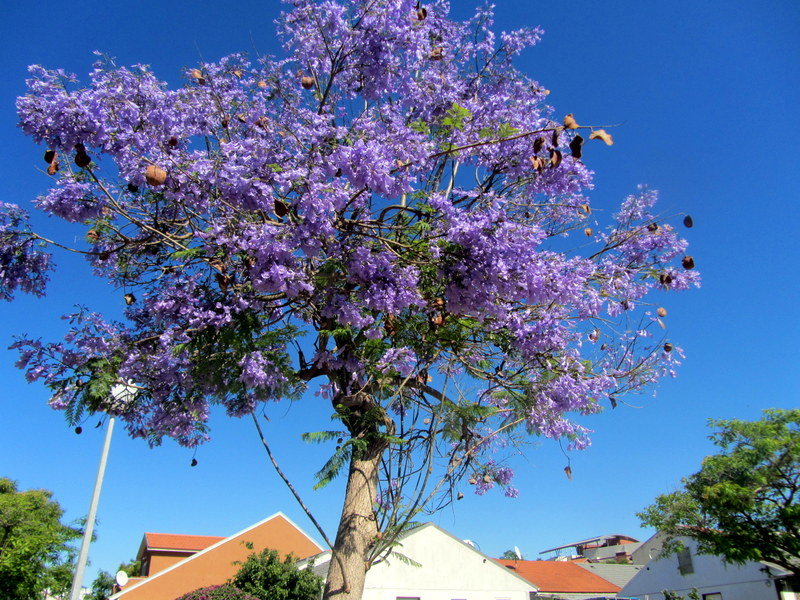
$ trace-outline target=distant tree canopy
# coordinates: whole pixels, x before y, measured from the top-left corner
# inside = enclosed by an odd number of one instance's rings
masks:
[[[512,549],[507,549],[509,550],[504,551],[500,557],[501,559],[505,559],[510,560],[518,559],[519,557],[516,552]]]
[[[114,576],[106,571],[101,570],[93,582],[90,593],[85,600],[104,600],[113,594]],[[130,561],[120,564],[116,572],[123,571],[129,576],[135,576],[139,575],[141,565],[139,560],[131,559]]]
[[[669,553],[681,547],[680,537],[685,536],[696,540],[700,552],[721,555],[727,562],[740,563],[751,560],[765,560],[776,564],[796,574],[800,572],[800,425],[800,410],[766,410],[761,420],[751,422],[738,420],[709,420],[710,426],[720,429],[709,438],[721,449],[720,453],[704,459],[700,471],[683,480],[683,489],[656,497],[655,503],[638,515],[644,524],[664,532],[668,535],[666,549]]]
[[[18,491],[16,482],[6,478],[0,478],[0,597],[4,600],[40,600],[47,589],[53,596],[67,592],[71,581],[71,563],[75,552],[69,543],[81,535],[80,529],[60,523],[64,511],[52,498],[52,492],[45,490]]]
[[[310,569],[298,570],[295,557],[289,555],[282,562],[277,551],[269,549],[265,549],[259,553],[254,553],[249,556],[229,583],[237,588],[254,596],[260,600],[318,600],[324,581]]]

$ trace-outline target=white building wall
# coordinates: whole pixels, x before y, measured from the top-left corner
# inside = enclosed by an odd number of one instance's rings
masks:
[[[407,536],[396,550],[420,563],[421,567],[406,564],[396,557],[389,557],[388,561],[373,566],[367,573],[363,600],[395,600],[400,597],[424,600],[528,600],[530,592],[534,586],[505,568],[434,526],[427,525]]]
[[[762,563],[751,562],[741,565],[726,564],[717,555],[697,555],[695,543],[688,539],[683,542],[690,549],[694,572],[686,575],[681,575],[678,569],[678,560],[676,555],[667,556],[650,561],[618,594],[618,598],[637,598],[641,600],[663,600],[662,590],[670,590],[686,596],[694,587],[701,594],[722,593],[722,600],[778,600],[779,596],[774,581],[764,572]]]

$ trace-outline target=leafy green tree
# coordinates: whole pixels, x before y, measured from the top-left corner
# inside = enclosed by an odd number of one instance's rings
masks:
[[[265,548],[262,552],[249,555],[235,576],[230,580],[230,584],[256,597],[260,600],[318,600],[324,580],[318,576],[310,569],[299,570],[296,565],[296,559],[289,554],[282,562],[277,551]]]
[[[720,429],[709,438],[721,449],[720,453],[704,459],[700,471],[683,480],[683,489],[656,497],[655,503],[638,515],[644,525],[651,526],[667,534],[666,552],[673,552],[681,547],[680,537],[685,536],[695,540],[701,553],[718,554],[731,563],[764,560],[772,562],[796,574],[800,571],[800,410],[774,410],[765,410],[763,419],[751,422],[738,420],[709,420],[710,426]]]
[[[114,576],[106,571],[101,570],[93,582],[91,588],[91,592],[86,598],[86,600],[104,600],[113,594]],[[116,572],[123,571],[129,576],[135,576],[139,575],[140,569],[140,561],[132,559],[126,563],[121,563]]]
[[[8,478],[0,478],[0,597],[4,600],[39,600],[47,589],[54,596],[66,593],[71,583],[71,564],[75,551],[70,542],[82,535],[78,528],[61,524],[63,511],[57,502],[52,499],[52,492],[45,490],[18,491],[16,483]]]
[[[516,553],[513,549],[509,549],[505,551],[504,551],[500,557],[502,559],[511,560],[518,559],[518,557]]]

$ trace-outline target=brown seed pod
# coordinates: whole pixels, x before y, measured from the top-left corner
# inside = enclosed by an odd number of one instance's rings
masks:
[[[661,284],[665,286],[669,286],[672,282],[673,278],[672,277],[669,273],[661,273],[659,277],[659,280]]]
[[[464,498],[464,494],[462,492],[458,492],[457,496],[457,500],[460,500]]]
[[[557,147],[559,144],[559,128],[555,128],[553,132],[551,138],[551,143],[553,147]]]
[[[585,204],[581,204],[579,208],[583,212],[587,215],[591,215],[592,211],[591,206],[587,203],[583,203]]]
[[[668,353],[672,351],[673,347],[671,343],[668,342],[664,344],[663,349],[664,351]]]
[[[615,397],[611,396],[609,398],[612,409],[615,409],[617,406],[617,401]]]
[[[139,187],[131,183],[128,183],[126,187],[127,191],[131,193],[136,193],[139,191]]]
[[[221,126],[224,128],[228,128],[229,124],[229,118],[226,116],[222,118],[221,122]]]
[[[230,281],[230,277],[221,273],[216,273],[215,278],[220,288],[223,293],[227,291]]]
[[[53,150],[46,150],[44,154],[44,159],[46,163],[50,164],[55,160],[56,156],[56,152]]]
[[[667,313],[667,309],[663,307],[659,307],[656,311],[659,317],[666,317]]]
[[[475,478],[473,477],[471,477],[468,481],[469,484],[471,485],[475,485],[477,482]]]
[[[170,147],[174,147],[173,148],[177,146],[179,142],[176,136],[171,136],[167,143]]]
[[[682,260],[682,264],[683,268],[689,270],[694,269],[695,265],[694,261],[692,256],[686,255],[688,256],[684,256]]]
[[[555,148],[551,148],[549,152],[550,155],[551,167],[554,168],[558,167],[562,161],[563,157],[561,151]]]
[[[301,77],[301,84],[304,89],[311,89],[314,85],[315,81],[314,77],[305,75]]]
[[[193,467],[197,466],[198,462],[196,458],[193,458],[190,464],[191,467]]]
[[[591,237],[593,234],[593,229],[589,227],[587,227],[584,229],[584,233],[587,237]]]
[[[59,169],[59,163],[57,160],[53,160],[49,165],[47,169],[47,173],[50,175],[54,175]]]
[[[487,474],[483,476],[483,481],[486,483],[491,483],[492,479],[490,475]]]
[[[81,434],[83,430],[81,426],[77,426],[76,428],[75,426],[74,432],[79,435]]]
[[[136,300],[135,296],[131,293],[126,293],[123,297],[127,305],[131,305],[135,303],[137,301]]]
[[[691,216],[690,215],[686,215],[683,220],[684,227],[691,228],[693,227],[693,220]]]
[[[201,70],[196,68],[190,70],[189,74],[199,85],[204,85],[206,81],[203,75]]]
[[[605,144],[609,146],[613,145],[613,140],[612,136],[602,129],[597,129],[599,130],[592,131],[590,135],[590,140],[597,139],[601,139]]]
[[[243,75],[243,71],[239,69],[236,69],[232,71],[232,73],[235,77],[240,79]]]
[[[563,121],[563,125],[568,129],[577,129],[579,126],[576,121],[573,114],[570,113],[564,117]]]
[[[438,61],[444,59],[443,51],[443,47],[440,46],[435,48],[430,52],[429,57],[431,60]]]
[[[77,166],[81,168],[87,167],[91,162],[91,157],[83,151],[78,151],[75,156],[74,161]]]
[[[262,89],[266,89],[268,86],[267,82],[263,80],[259,80],[257,83],[257,87],[261,88]]]
[[[533,168],[540,172],[543,171],[546,165],[544,158],[538,156],[530,157],[530,161]]]
[[[424,20],[427,16],[427,10],[425,7],[421,6],[419,7],[418,7],[416,12],[417,18],[420,21]]]
[[[152,186],[158,186],[163,185],[166,180],[167,176],[167,172],[155,165],[149,165],[145,171],[145,178],[148,184]]]
[[[282,201],[278,199],[274,199],[274,212],[280,219],[288,214],[288,208],[286,204]]]
[[[96,243],[100,240],[100,235],[98,231],[94,229],[90,229],[87,233],[86,235],[87,239],[90,243]]]
[[[432,316],[430,320],[433,325],[438,327],[444,324],[444,316],[441,314],[434,314],[436,315]]]
[[[579,160],[582,156],[582,147],[584,140],[581,135],[576,135],[571,141],[569,145],[572,157]]]
[[[658,224],[654,222],[651,223],[647,225],[647,230],[650,232],[656,232],[659,228]]]
[[[533,150],[534,154],[538,154],[542,149],[543,148],[546,141],[544,137],[540,136],[535,139],[533,146]]]

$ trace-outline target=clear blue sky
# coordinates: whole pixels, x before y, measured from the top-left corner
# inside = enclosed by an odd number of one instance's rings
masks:
[[[800,163],[796,143],[800,121],[800,4],[796,0],[728,1],[544,2],[497,0],[498,30],[540,24],[547,32],[541,45],[523,55],[519,65],[549,89],[558,114],[573,112],[581,123],[619,123],[613,148],[591,150],[585,160],[597,171],[594,206],[610,210],[640,182],[660,190],[665,212],[692,214],[696,226],[688,232],[693,254],[704,279],[701,290],[664,297],[671,338],[688,353],[678,379],[662,382],[656,393],[628,398],[627,403],[582,422],[596,431],[591,449],[572,455],[573,481],[564,478],[565,458],[556,444],[545,442],[514,462],[521,495],[516,501],[497,494],[466,498],[438,516],[438,524],[495,556],[516,544],[529,559],[543,549],[609,531],[647,538],[634,515],[660,492],[670,491],[711,451],[705,422],[709,417],[755,419],[765,407],[798,407],[797,347],[800,343],[798,260],[800,253]],[[180,82],[180,69],[236,51],[277,52],[272,22],[281,8],[276,1],[72,2],[5,3],[0,30],[0,129],[2,201],[26,205],[47,186],[40,150],[16,129],[14,98],[24,91],[27,64],[37,63],[86,75],[98,49],[117,58],[119,64],[148,63],[163,80]],[[191,452],[170,443],[154,450],[115,432],[86,584],[99,567],[110,571],[135,554],[144,531],[229,535],[281,509],[314,537],[318,536],[269,467],[249,421],[230,421],[221,415],[212,422],[214,441],[197,451],[198,467],[190,468]],[[67,427],[62,414],[49,410],[45,388],[26,384],[7,346],[19,332],[54,340],[65,329],[58,317],[76,304],[118,311],[123,300],[100,281],[93,281],[83,260],[62,256],[47,299],[21,298],[0,308],[0,475],[16,479],[22,488],[51,488],[71,520],[86,513],[104,432],[87,422],[80,437]],[[268,433],[283,464],[332,535],[340,512],[341,486],[313,493],[311,476],[325,459],[323,449],[302,444],[298,433],[326,428],[326,416],[310,398],[289,406],[272,406]],[[38,218],[39,227],[64,237],[73,234],[52,220]],[[475,3],[458,1],[454,14],[465,15]]]

